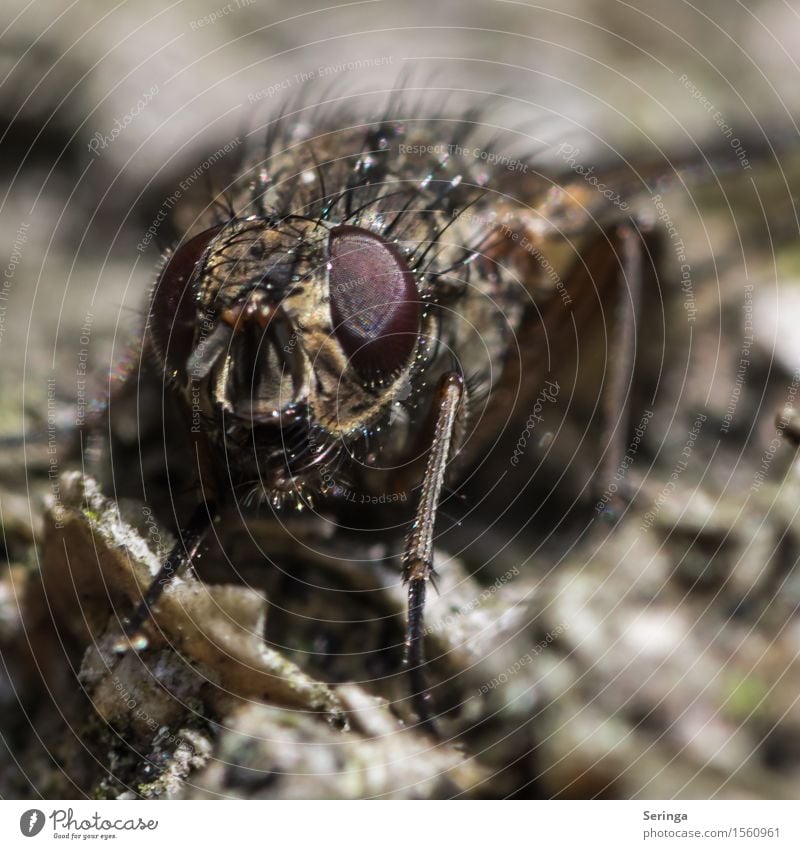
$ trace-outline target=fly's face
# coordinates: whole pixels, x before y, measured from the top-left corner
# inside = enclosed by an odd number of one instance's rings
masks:
[[[257,463],[272,471],[271,487],[289,486],[294,476],[330,455],[331,445],[358,433],[383,413],[396,393],[408,381],[419,339],[423,312],[415,280],[400,246],[362,227],[291,217],[276,223],[255,216],[212,228],[186,242],[169,257],[152,295],[149,330],[166,376],[191,410],[192,430],[206,432],[213,441],[231,438],[258,444]],[[300,452],[287,447],[287,441],[305,444]],[[326,437],[308,439],[315,432]]]

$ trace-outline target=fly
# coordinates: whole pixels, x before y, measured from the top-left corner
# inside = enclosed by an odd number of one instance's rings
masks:
[[[526,167],[492,169],[490,155],[465,157],[462,146],[474,122],[467,120],[444,135],[440,124],[386,120],[374,126],[303,135],[282,118],[262,157],[245,168],[220,204],[217,219],[182,240],[165,259],[149,300],[143,352],[159,373],[164,392],[181,411],[179,440],[192,447],[197,496],[193,511],[117,645],[118,651],[146,648],[148,615],[173,576],[191,565],[213,523],[228,510],[262,502],[276,511],[310,511],[321,501],[333,514],[357,492],[367,506],[409,491],[416,504],[399,558],[408,598],[405,650],[414,705],[422,723],[432,728],[435,710],[426,684],[423,617],[427,587],[435,578],[434,545],[436,521],[444,486],[452,486],[480,460],[515,414],[527,414],[566,345],[602,305],[614,307],[620,332],[603,393],[609,447],[597,475],[599,490],[618,464],[622,444],[644,252],[649,238],[636,221],[581,179],[559,184]]]

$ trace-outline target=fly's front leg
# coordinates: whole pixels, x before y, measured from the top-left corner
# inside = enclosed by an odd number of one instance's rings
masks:
[[[433,538],[439,500],[449,458],[452,452],[455,432],[465,392],[462,375],[452,372],[443,376],[440,383],[434,409],[436,421],[433,439],[414,521],[406,542],[403,557],[403,580],[408,586],[408,613],[405,645],[406,651],[405,661],[409,670],[413,703],[422,724],[433,730],[430,695],[427,690],[425,673],[424,632],[424,610],[427,582],[435,574],[433,564]]]
[[[176,575],[189,568],[217,514],[215,504],[203,501],[195,509],[187,525],[178,535],[178,539],[147,589],[132,616],[123,627],[123,636],[114,646],[114,651],[121,654],[131,648],[138,652],[147,648],[148,640],[142,628],[152,615],[152,609]]]
[[[612,331],[613,344],[602,405],[603,413],[603,435],[602,444],[605,448],[597,479],[596,496],[604,505],[602,514],[614,521],[624,509],[624,500],[616,488],[610,491],[614,476],[620,469],[628,433],[631,387],[635,363],[636,337],[640,311],[643,269],[643,236],[633,223],[618,226],[614,235],[614,242],[620,254],[621,264],[618,279],[619,290]]]
[[[123,626],[121,638],[114,645],[114,651],[121,654],[129,650],[142,651],[147,648],[148,641],[142,627],[152,618],[152,610],[175,577],[189,569],[209,531],[219,515],[217,503],[220,499],[218,475],[212,462],[211,449],[206,434],[191,432],[191,440],[195,462],[195,480],[200,499],[187,523],[179,530],[176,541],[157,573],[144,593],[132,616]],[[187,402],[181,398],[179,405],[184,421],[191,422],[191,416]]]

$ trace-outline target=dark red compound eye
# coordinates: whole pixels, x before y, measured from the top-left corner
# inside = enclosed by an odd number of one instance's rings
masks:
[[[149,315],[149,328],[160,354],[165,372],[183,371],[192,350],[196,323],[196,310],[194,294],[189,284],[197,263],[214,237],[220,232],[223,226],[217,225],[202,232],[179,246],[173,253],[162,270],[152,294]]]
[[[329,246],[331,312],[335,335],[358,375],[368,381],[390,378],[407,364],[413,352],[420,326],[421,306],[413,275],[398,250],[378,235],[354,226],[342,225],[331,230]]]

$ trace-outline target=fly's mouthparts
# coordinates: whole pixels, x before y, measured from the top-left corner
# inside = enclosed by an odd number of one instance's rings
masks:
[[[200,332],[186,366],[190,388],[205,382],[210,399],[228,414],[243,420],[251,426],[295,421],[295,414],[283,415],[286,407],[294,408],[303,397],[305,384],[305,354],[284,308],[269,302],[267,293],[253,290],[246,298],[223,309],[212,331],[206,337]]]

